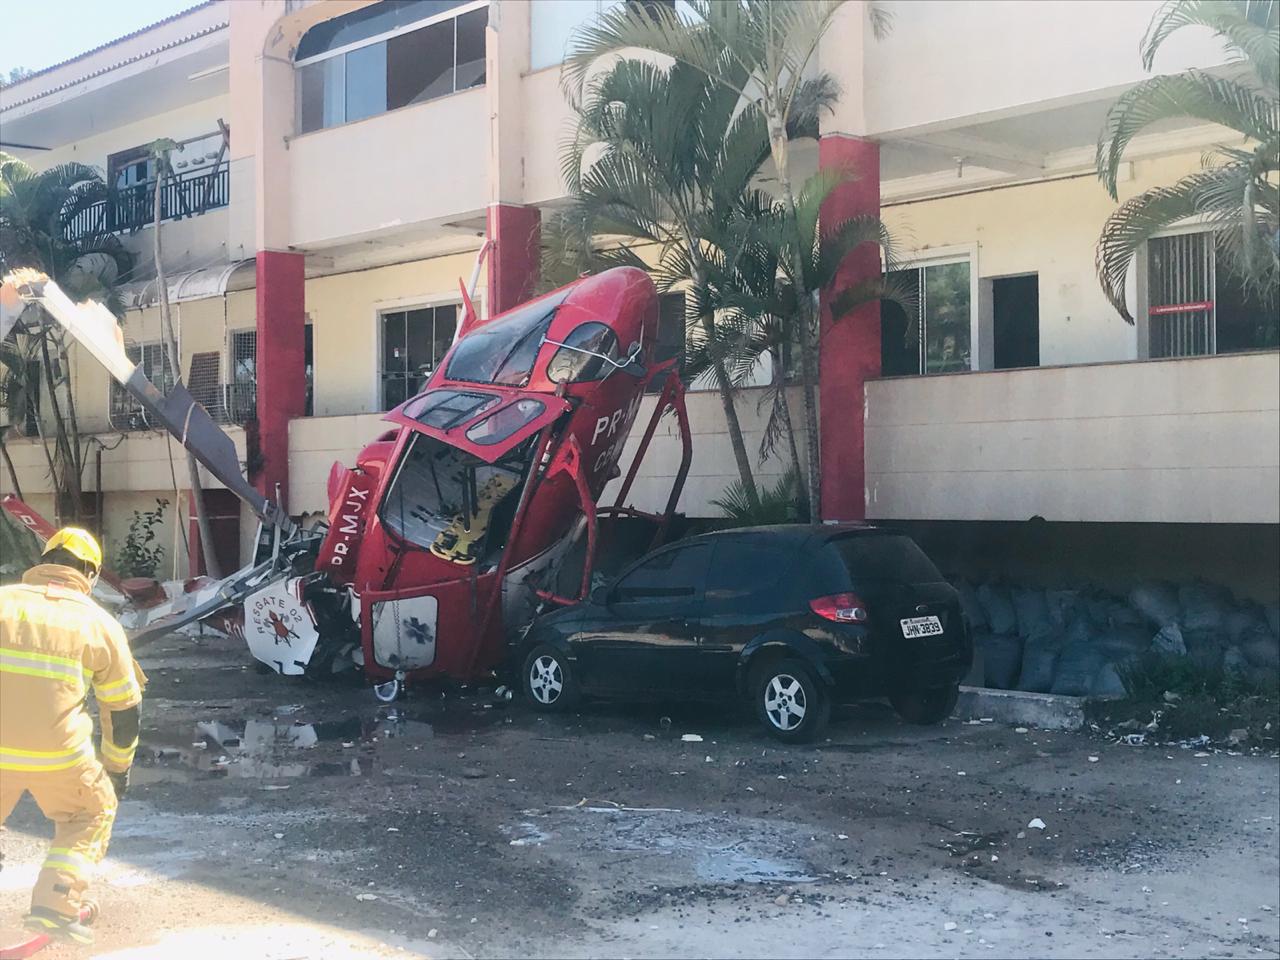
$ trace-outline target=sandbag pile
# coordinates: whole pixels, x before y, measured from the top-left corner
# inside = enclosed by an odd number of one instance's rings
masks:
[[[1280,686],[1280,607],[1237,600],[1226,588],[1201,581],[1179,585],[1162,582],[1139,583],[1123,598],[1094,587],[1056,590],[998,582],[976,585],[961,580],[955,584],[973,634],[982,679],[988,687],[1077,696],[1122,696],[1125,692],[1119,671],[1124,664],[1151,650],[1168,657],[1186,658],[1208,671],[1227,670],[1256,685]]]

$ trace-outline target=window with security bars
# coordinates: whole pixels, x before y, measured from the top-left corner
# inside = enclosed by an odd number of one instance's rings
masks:
[[[1217,253],[1212,232],[1204,231],[1151,239],[1147,247],[1147,329],[1148,355],[1153,358],[1180,357],[1273,348],[1280,344],[1277,317],[1280,313],[1280,300],[1275,289],[1259,290],[1225,267]]]
[[[385,312],[381,316],[382,334],[381,409],[390,410],[419,393],[452,345],[458,321],[458,304],[443,305]]]
[[[126,355],[142,371],[144,376],[163,393],[167,393],[175,383],[173,374],[163,342],[148,343],[126,346]],[[114,382],[111,386],[109,421],[113,429],[123,432],[136,431],[159,428],[149,422],[145,409],[120,385]]]
[[[230,355],[230,376],[226,392],[226,402],[230,422],[242,424],[256,417],[256,329],[231,332]]]
[[[257,343],[256,329],[231,331],[229,345],[230,375],[224,391],[227,422],[241,424],[257,417],[256,399],[257,375],[256,363]],[[304,329],[304,364],[305,386],[304,416],[312,416],[314,392],[313,330],[311,324],[307,323]]]

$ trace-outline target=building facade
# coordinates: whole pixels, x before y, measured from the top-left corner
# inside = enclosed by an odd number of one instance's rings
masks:
[[[842,213],[878,212],[891,228],[919,309],[869,308],[824,329],[821,368],[823,504],[830,519],[875,519],[912,526],[944,556],[981,555],[995,568],[1015,559],[1027,520],[1042,517],[1051,533],[1044,550],[1127,556],[1144,567],[1198,573],[1259,551],[1269,565],[1250,593],[1272,592],[1280,515],[1280,355],[1264,312],[1216,268],[1206,226],[1193,223],[1151,241],[1130,282],[1131,326],[1107,303],[1094,274],[1094,247],[1103,222],[1115,206],[1094,174],[1094,147],[1109,105],[1144,76],[1136,50],[1156,1],[884,2],[893,29],[877,40],[861,0],[849,0],[824,40],[817,60],[842,90],[819,140],[796,147],[801,174],[836,165],[857,171],[833,201]],[[325,511],[328,468],[381,432],[380,414],[416,391],[452,340],[461,294],[488,242],[476,290],[483,311],[501,311],[528,296],[536,279],[539,218],[564,197],[559,150],[571,116],[560,90],[560,64],[572,33],[616,0],[213,0],[0,90],[0,142],[36,169],[73,160],[100,168],[118,197],[96,211],[140,256],[125,284],[124,338],[152,380],[168,378],[150,269],[152,170],[145,146],[163,136],[182,144],[164,200],[163,240],[184,380],[235,438],[255,480],[299,515]],[[70,360],[81,432],[100,436],[100,520],[109,543],[120,544],[133,511],[169,499],[169,542],[188,512],[184,470],[171,471],[171,446],[92,361],[73,350]],[[1189,121],[1137,139],[1125,157],[1120,200],[1193,171],[1226,131]],[[693,387],[689,402],[696,454],[680,509],[701,517],[736,475],[718,397]],[[6,441],[27,500],[52,511],[43,455],[27,421],[10,416]],[[1185,30],[1162,53],[1155,70],[1231,69],[1217,40]],[[224,490],[208,492],[221,553],[242,559],[251,544],[251,522]],[[641,502],[662,496],[678,460],[675,437],[658,437],[635,491]],[[749,447],[757,448],[765,425],[756,390],[746,387],[737,399]],[[1198,547],[1185,556],[1160,547],[1170,533]],[[762,483],[785,472],[777,459],[758,465]]]

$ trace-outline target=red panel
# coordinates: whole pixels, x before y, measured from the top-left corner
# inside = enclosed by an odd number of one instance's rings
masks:
[[[488,212],[488,236],[495,244],[488,257],[488,315],[492,316],[521,304],[532,296],[539,272],[540,249],[540,213],[537,207],[497,203],[490,205]]]
[[[305,300],[304,257],[300,254],[261,250],[256,257],[257,342],[256,346],[258,440],[261,467],[252,478],[257,488],[269,497],[275,497],[277,484],[287,506],[288,486],[288,430],[291,419],[302,416],[305,408]]]
[[[880,312],[878,302],[865,305],[833,321],[830,312],[830,297],[851,284],[880,272],[879,250],[869,244],[853,252],[844,262],[831,289],[823,292],[819,378],[821,480],[821,513],[824,520],[852,521],[865,519],[864,405],[866,381],[880,376]],[[857,215],[879,215],[879,144],[843,135],[831,135],[820,140],[819,164],[822,169],[846,169],[853,177],[835,189],[822,209],[824,223],[833,223]]]

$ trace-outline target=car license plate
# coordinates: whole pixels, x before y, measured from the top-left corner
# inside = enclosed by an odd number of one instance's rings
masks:
[[[937,615],[903,619],[900,622],[904,638],[915,638],[938,635],[943,633],[943,628]]]

